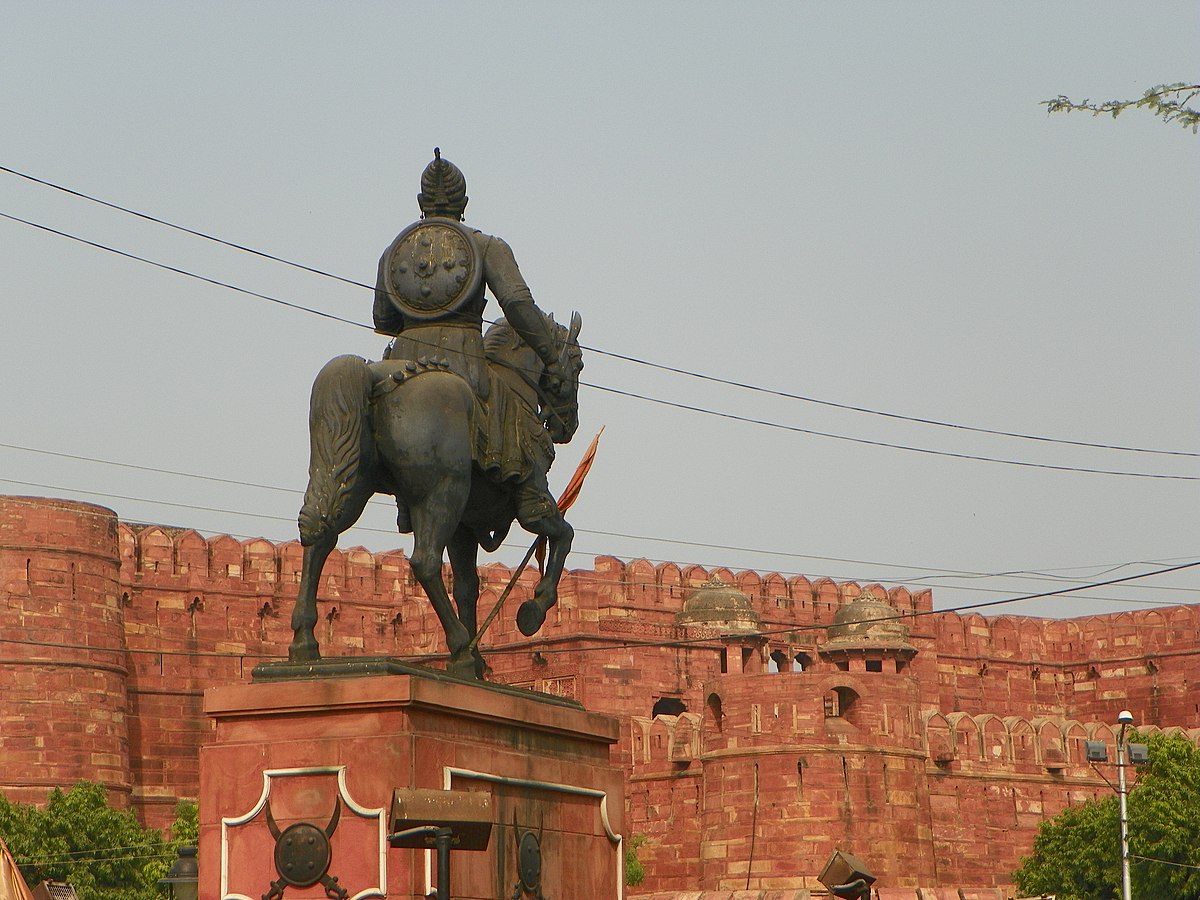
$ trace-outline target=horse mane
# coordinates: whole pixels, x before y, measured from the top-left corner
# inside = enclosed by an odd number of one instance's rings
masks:
[[[531,375],[535,377],[544,369],[542,362],[506,319],[501,316],[486,331],[483,338],[484,351],[487,359],[511,366],[516,364],[515,355],[524,351],[530,355],[532,364],[524,367],[529,369]],[[555,322],[552,314],[548,315],[538,310],[554,335],[556,341],[561,344],[565,337],[565,328]]]
[[[533,350],[520,336],[505,318],[500,318],[487,329],[483,339],[485,355],[489,364],[509,370],[535,392],[542,417],[554,443],[568,443],[578,424],[578,412],[577,397],[560,398],[545,394],[536,384],[544,370],[544,364]],[[552,315],[542,314],[561,349],[570,338],[571,330],[555,321]],[[581,366],[578,346],[565,348],[569,357]]]

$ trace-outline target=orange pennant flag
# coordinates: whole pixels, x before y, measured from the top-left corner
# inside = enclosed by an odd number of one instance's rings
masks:
[[[604,430],[603,425],[595,436],[585,452],[572,476],[557,502],[558,510],[564,513],[571,507],[578,497],[595,458],[598,446],[598,442]],[[545,537],[538,540],[535,552],[538,565],[539,572],[544,572],[544,567],[546,544]]]
[[[560,512],[566,512],[573,504],[579,495],[584,481],[594,461],[598,446],[598,442],[604,430],[603,425],[593,439],[580,461],[575,472],[564,490],[557,503]]]

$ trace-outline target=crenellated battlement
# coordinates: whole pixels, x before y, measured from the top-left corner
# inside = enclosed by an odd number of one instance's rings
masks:
[[[939,653],[943,656],[1044,661],[1044,665],[1071,665],[1067,660],[1082,662],[1112,659],[1136,659],[1174,651],[1192,650],[1200,641],[1200,605],[1182,605],[1109,614],[1059,619],[1005,615],[986,617],[976,613],[937,613],[930,617]]]

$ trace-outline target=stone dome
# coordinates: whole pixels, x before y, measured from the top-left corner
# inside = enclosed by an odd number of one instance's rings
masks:
[[[840,649],[871,648],[911,650],[915,649],[908,643],[909,627],[896,609],[864,591],[857,599],[840,607],[835,613],[833,622],[827,629],[827,641],[825,646],[829,649]]]
[[[713,577],[692,591],[686,599],[683,608],[676,616],[676,624],[715,628],[724,634],[753,633],[761,631],[761,621],[747,595],[717,578]]]

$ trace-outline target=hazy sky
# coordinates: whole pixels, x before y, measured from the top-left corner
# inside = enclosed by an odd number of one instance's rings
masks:
[[[1200,7],[1195,3],[348,3],[9,3],[0,35],[0,165],[355,281],[373,283],[379,253],[418,213],[413,195],[435,144],[467,174],[470,224],[509,241],[539,304],[561,318],[580,310],[586,347],[807,398],[745,391],[588,352],[580,431],[551,474],[559,490],[594,431],[607,426],[596,465],[571,518],[579,533],[569,566],[587,568],[597,553],[933,587],[939,608],[979,603],[1200,560],[1200,381],[1197,377],[1200,137],[1135,110],[1115,120],[1047,114],[1038,101],[1059,94],[1098,100],[1136,96],[1153,84],[1199,79]],[[0,442],[43,452],[0,447],[0,492],[78,498],[113,507],[123,518],[289,540],[307,473],[307,397],[314,373],[334,354],[380,357],[385,341],[369,332],[117,256],[7,219],[0,219]],[[189,237],[0,171],[0,212],[308,308],[369,323],[372,292]],[[1200,574],[1196,571],[991,610],[1060,616],[1200,600]],[[813,400],[960,425],[1188,455],[1107,450],[990,435],[835,408]],[[383,497],[340,545],[406,548]],[[1002,464],[876,446],[865,441],[1062,467],[1183,476],[1191,480],[1106,475]],[[772,423],[758,425],[621,395],[619,391]],[[250,483],[242,486],[147,471],[147,467]],[[968,576],[964,573],[1043,572],[1054,578]]]

